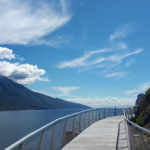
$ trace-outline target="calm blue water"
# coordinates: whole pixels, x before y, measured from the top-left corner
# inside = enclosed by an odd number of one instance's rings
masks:
[[[34,110],[16,111],[1,111],[0,114],[0,150],[1,150],[15,142],[24,136],[33,131],[50,122],[60,117],[83,110],[84,109],[60,109],[56,110]]]
[[[84,109],[58,109],[56,110],[34,110],[16,111],[1,111],[0,114],[0,150],[2,150],[8,146],[15,142],[24,136],[28,134],[46,124],[56,119],[69,114],[81,111]],[[117,109],[117,115],[121,115],[123,114],[121,109]],[[114,115],[114,109],[111,109],[109,115],[112,116]]]

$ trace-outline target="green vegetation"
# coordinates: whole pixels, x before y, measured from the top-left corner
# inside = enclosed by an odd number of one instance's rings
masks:
[[[139,125],[144,127],[150,129],[150,90],[149,88],[143,96],[141,100],[142,101],[140,101],[135,114],[135,120],[138,125],[139,123]]]

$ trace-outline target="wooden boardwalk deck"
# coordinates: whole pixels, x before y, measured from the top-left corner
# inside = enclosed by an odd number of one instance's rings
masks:
[[[116,143],[118,146],[118,149],[125,150],[129,150],[128,144],[127,131],[126,123],[125,122],[123,123],[124,118],[122,117],[124,116],[118,116],[114,117],[110,117],[96,122],[89,127],[67,144],[62,150],[116,150]],[[119,136],[118,135],[118,128],[120,125],[120,129]],[[117,136],[118,138],[118,145],[117,143]]]

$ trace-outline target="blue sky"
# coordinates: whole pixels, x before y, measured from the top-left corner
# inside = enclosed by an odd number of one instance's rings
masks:
[[[150,2],[147,0],[140,1],[134,0],[128,0],[124,1],[118,0],[114,1],[106,0],[97,0],[93,1],[89,0],[41,0],[37,2],[30,0],[26,1],[12,0],[0,0],[0,74],[4,75],[19,83],[20,83],[33,90],[55,97],[57,97],[71,101],[80,103],[95,107],[110,106],[130,105],[134,104],[137,94],[145,91],[150,85],[150,70],[148,67],[150,64],[149,58],[150,54],[150,46],[149,42],[150,36],[150,13],[149,8]]]

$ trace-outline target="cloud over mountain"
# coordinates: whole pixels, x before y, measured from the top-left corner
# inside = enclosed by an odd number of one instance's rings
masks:
[[[44,69],[39,69],[37,65],[33,65],[26,63],[23,64],[17,61],[18,62],[11,62],[11,59],[15,59],[16,61],[15,55],[12,50],[5,47],[0,47],[0,75],[6,76],[15,81],[22,84],[31,84],[35,82],[36,80],[45,81],[50,81],[46,78],[40,77],[46,73]]]
[[[53,89],[59,92],[58,96],[70,96],[70,92],[72,92],[80,88],[81,87],[73,86],[56,86],[58,87],[53,87]]]

